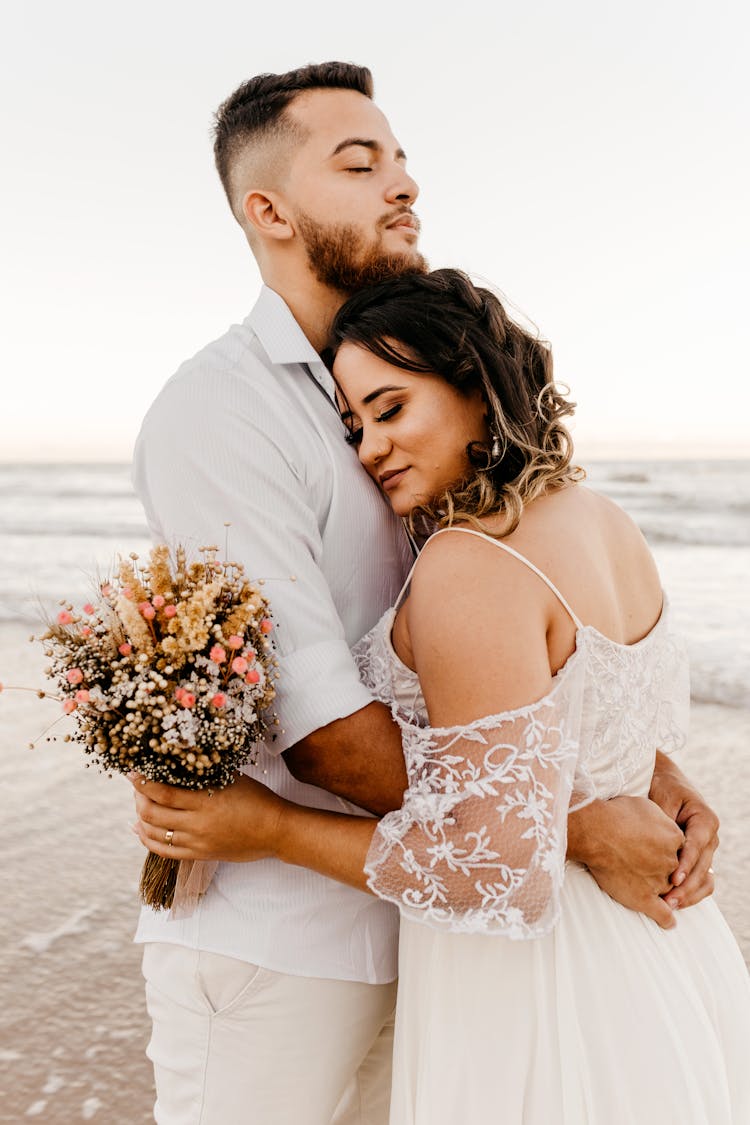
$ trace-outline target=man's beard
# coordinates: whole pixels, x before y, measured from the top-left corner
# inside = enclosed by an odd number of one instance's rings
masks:
[[[312,271],[317,280],[334,289],[348,293],[400,276],[411,274],[425,274],[429,269],[424,257],[416,251],[389,253],[383,250],[380,242],[375,240],[368,244],[360,229],[351,224],[322,224],[300,211],[297,215],[298,228],[303,240]]]

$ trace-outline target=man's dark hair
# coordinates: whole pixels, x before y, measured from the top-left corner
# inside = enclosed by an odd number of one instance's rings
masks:
[[[230,176],[235,157],[248,142],[280,132],[288,122],[284,120],[286,109],[296,96],[305,91],[316,89],[340,89],[356,91],[369,98],[373,98],[373,80],[369,69],[348,63],[332,61],[303,67],[281,74],[261,74],[250,79],[237,88],[221,105],[214,116],[214,151],[216,166],[230,205],[234,207],[231,191]]]

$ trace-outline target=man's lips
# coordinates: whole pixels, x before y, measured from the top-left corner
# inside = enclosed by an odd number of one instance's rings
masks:
[[[398,485],[406,472],[408,471],[408,467],[400,469],[390,470],[381,474],[379,478],[381,487],[387,492]]]
[[[403,227],[418,233],[420,228],[418,219],[413,213],[403,213],[386,225],[386,229],[395,229],[399,227]]]

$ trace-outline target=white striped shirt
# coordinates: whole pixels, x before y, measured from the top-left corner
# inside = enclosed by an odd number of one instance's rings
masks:
[[[134,483],[155,540],[197,546],[223,542],[225,520],[230,522],[230,557],[243,563],[249,578],[263,578],[276,625],[274,633],[280,665],[275,704],[283,734],[264,746],[257,765],[246,770],[289,800],[322,809],[360,811],[335,796],[293,780],[279,754],[309,733],[372,702],[360,682],[349,649],[395,600],[411,558],[404,530],[344,439],[343,425],[332,406],[333,380],[280,296],[265,286],[249,316],[182,366],[162,390],[146,416],[135,448]],[[191,917],[177,920],[144,908],[135,940],[164,941],[220,953],[290,974],[381,983],[396,977],[397,912],[388,904],[308,870],[271,860],[248,864],[221,863],[205,898]],[[327,394],[322,395],[302,365],[306,364]]]

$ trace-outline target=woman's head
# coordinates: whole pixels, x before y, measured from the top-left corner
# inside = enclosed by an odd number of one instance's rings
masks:
[[[365,468],[383,486],[397,514],[423,516],[431,523],[445,524],[460,519],[480,524],[482,518],[498,512],[504,514],[503,535],[515,528],[525,503],[583,475],[571,466],[572,444],[562,419],[574,410],[552,383],[552,358],[548,346],[509,319],[500,301],[490,291],[475,286],[458,270],[440,270],[396,279],[358,293],[342,307],[333,325],[334,371],[351,436]]]

